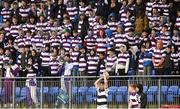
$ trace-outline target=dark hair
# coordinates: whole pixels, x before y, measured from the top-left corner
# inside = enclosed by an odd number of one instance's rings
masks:
[[[137,84],[137,88],[139,89],[138,93],[142,93],[143,91],[143,85],[141,84]]]
[[[64,55],[70,58],[70,54],[66,54]]]
[[[104,80],[102,80],[98,83],[103,84],[104,84]]]

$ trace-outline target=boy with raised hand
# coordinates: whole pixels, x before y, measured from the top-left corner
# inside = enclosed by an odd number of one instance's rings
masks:
[[[97,109],[108,109],[107,101],[108,95],[108,82],[107,77],[108,79],[108,74],[107,73],[103,73],[103,75],[97,80],[96,80],[94,84],[96,88],[97,92]]]

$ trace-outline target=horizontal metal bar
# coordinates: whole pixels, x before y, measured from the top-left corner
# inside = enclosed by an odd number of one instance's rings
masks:
[[[180,75],[135,75],[131,76],[109,76],[109,78],[143,78],[141,77],[146,78],[166,78],[164,77],[168,78],[167,77],[169,78],[174,77],[175,78],[179,78],[180,76]],[[52,77],[54,76],[50,77],[36,77],[34,78],[41,79],[56,79],[60,78],[58,79],[63,78],[73,78],[71,79],[76,78],[98,78],[101,76],[63,76],[65,77],[57,76]],[[29,77],[15,77],[13,78],[8,78],[11,79],[26,79]],[[0,77],[0,79],[7,79],[7,77]]]

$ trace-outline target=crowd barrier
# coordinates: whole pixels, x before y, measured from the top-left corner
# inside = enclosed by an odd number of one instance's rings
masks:
[[[23,78],[19,77],[15,78],[0,78],[0,107],[2,108],[6,107],[11,108],[26,108],[30,107],[43,108],[60,108],[65,107],[70,109],[75,108],[96,108],[96,90],[94,86],[95,81],[99,77],[92,77],[86,76],[78,77],[74,77],[68,76],[70,77],[37,77],[35,81],[30,78]],[[111,76],[108,81],[109,88],[108,99],[108,108],[128,108],[128,86],[131,84],[142,84],[144,89],[143,92],[147,94],[147,108],[157,108],[169,106],[180,106],[180,76],[161,75],[157,76],[138,76]],[[63,103],[62,100],[66,100]],[[61,101],[60,98],[58,98],[61,97]]]

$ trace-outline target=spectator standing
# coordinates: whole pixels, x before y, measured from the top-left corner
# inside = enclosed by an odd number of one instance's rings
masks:
[[[3,17],[3,22],[8,21],[6,20],[10,20],[11,16],[11,12],[10,5],[8,1],[4,1],[3,4],[3,9],[1,10],[1,14]]]
[[[107,42],[105,32],[104,30],[99,30],[98,35],[97,39],[96,37],[96,42],[97,50],[96,48],[97,52],[97,53],[104,52],[108,51],[107,50]]]
[[[98,75],[96,69],[97,69],[98,61],[98,55],[97,57],[96,52],[93,48],[92,50],[90,50],[88,55],[87,56],[87,72],[88,76],[97,76]]]
[[[165,52],[166,54],[164,64],[164,74],[166,75],[170,75],[172,71],[172,67],[171,54],[171,46],[169,46],[171,45],[167,46],[165,50],[167,50]]]
[[[66,54],[64,58],[64,62],[60,70],[61,78],[61,88],[68,93],[69,91],[69,84],[70,86],[69,82],[71,79],[67,77],[72,75],[72,72],[73,64],[70,59],[70,55],[68,54]]]
[[[178,62],[179,60],[179,56],[177,48],[175,45],[171,45],[171,58],[170,58],[172,62],[172,70],[171,74],[175,74],[173,75],[179,74],[178,68],[179,64]]]
[[[119,51],[119,49],[121,46],[121,45],[125,44],[124,45],[127,43],[127,40],[124,33],[123,32],[123,27],[121,26],[117,26],[117,30],[115,31],[117,31],[114,37],[114,44],[116,53],[120,52]]]
[[[88,34],[85,38],[84,40],[84,44],[87,49],[87,51],[90,51],[96,48],[96,37],[94,35],[92,30],[90,30],[89,29]]]
[[[34,103],[37,107],[38,106],[37,91],[36,92],[37,88],[37,79],[36,81],[37,70],[34,66],[33,63],[33,59],[30,57],[28,60],[28,65],[26,67],[27,77],[26,81],[26,85],[28,88],[30,96],[29,94],[28,96],[28,100],[29,106],[32,106]]]
[[[105,71],[106,70],[105,66],[106,68],[105,63],[105,53],[104,52],[100,52],[99,54],[99,58],[97,68],[97,74],[101,76]]]
[[[152,59],[153,65],[154,66],[156,75],[163,75],[164,73],[164,63],[166,55],[164,50],[163,49],[163,44],[161,40],[158,40],[156,46],[156,48],[154,48],[153,53]]]
[[[41,53],[41,56],[40,57],[42,61],[41,63],[41,67],[43,75],[44,76],[50,76],[50,66],[49,68],[50,60],[50,45],[45,45],[44,49]]]
[[[119,0],[111,0],[109,4],[108,3],[109,13],[114,13],[116,15],[114,16],[117,21],[118,17],[118,16],[121,5],[118,1]]]
[[[175,27],[173,31],[172,41],[172,45],[173,43],[177,48],[178,51],[180,51],[180,33],[178,29],[178,28]]]
[[[17,18],[17,16],[13,16],[12,20],[12,24],[10,28],[10,35],[13,36],[14,40],[18,35],[18,31],[20,27],[19,22]]]
[[[107,57],[106,58],[106,62],[105,60],[106,64],[106,71],[107,71],[109,75],[114,76],[115,76],[115,63],[117,60],[117,58],[115,54],[114,53],[114,49],[111,49],[107,51],[109,52]]]
[[[121,45],[120,50],[119,48],[120,53],[118,55],[116,64],[116,68],[115,73],[118,75],[122,75],[120,76],[124,75],[127,75],[129,68],[129,60],[130,62],[129,57],[129,53],[128,53],[126,45]]]
[[[63,21],[63,16],[65,12],[66,14],[66,5],[64,4],[64,0],[58,0],[58,4],[55,9],[55,13],[56,11],[55,15],[57,19],[58,17],[60,25],[62,25]]]
[[[17,2],[13,2],[12,6],[11,15],[11,19],[13,16],[17,16],[18,20],[22,19],[21,18],[19,12],[20,14],[19,6],[18,8],[18,3]]]

